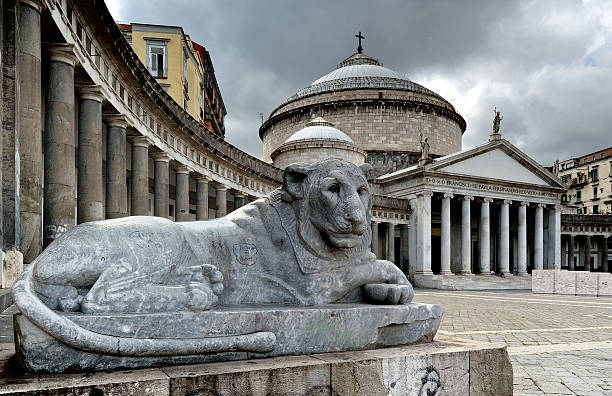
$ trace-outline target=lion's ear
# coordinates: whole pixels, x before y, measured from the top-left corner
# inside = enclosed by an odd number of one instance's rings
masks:
[[[307,178],[310,171],[310,167],[308,164],[300,163],[295,163],[287,166],[284,171],[283,182],[283,191],[288,194],[284,194],[283,200],[290,202],[296,199],[302,199],[304,194],[303,182]]]
[[[373,170],[374,170],[372,165],[366,162],[366,163],[360,165],[359,167],[367,181],[370,181],[374,179]]]

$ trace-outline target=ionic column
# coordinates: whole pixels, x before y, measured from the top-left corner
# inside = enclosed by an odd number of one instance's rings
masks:
[[[131,192],[131,215],[136,216],[145,216],[149,214],[149,194],[148,155],[148,149],[151,143],[144,135],[131,139],[132,147]]]
[[[154,215],[159,217],[168,218],[169,216],[169,165],[170,157],[165,153],[159,152],[152,155],[154,162]]]
[[[408,251],[409,270],[408,274],[412,280],[414,278],[413,276],[417,269],[418,261],[418,252],[417,248],[418,242],[417,233],[419,224],[417,219],[418,215],[419,200],[416,198],[412,198],[410,201],[410,209],[411,211],[409,219],[408,244]]]
[[[544,250],[543,245],[543,208],[546,206],[543,204],[539,204],[536,206],[535,217],[534,242],[534,269],[539,270],[543,269]]]
[[[490,262],[490,202],[492,202],[492,198],[484,198],[481,203],[481,213],[479,227],[479,272],[482,274],[490,274],[491,269]]]
[[[234,210],[235,210],[243,206],[244,206],[245,199],[245,195],[240,193],[241,192],[235,192],[234,195]]]
[[[77,195],[77,223],[101,220],[105,218],[104,203],[102,144],[102,106],[103,96],[99,86],[82,86],[78,88],[79,99],[78,122],[78,172]]]
[[[398,265],[402,271],[406,274],[408,274],[409,270],[408,258],[409,254],[409,231],[410,228],[408,224],[400,224],[400,261]]]
[[[377,258],[380,257],[379,250],[379,223],[374,221],[372,221],[371,226],[372,231],[371,250],[377,257]]]
[[[518,254],[517,269],[518,275],[527,275],[527,223],[526,208],[529,204],[528,202],[522,201],[518,209]]]
[[[591,251],[591,236],[586,234],[585,239],[585,245],[584,250],[585,254],[584,263],[585,271],[592,271],[592,268],[590,263]]]
[[[498,272],[504,273],[506,275],[510,275],[509,266],[510,233],[509,218],[509,204],[513,201],[509,200],[504,200],[501,205],[500,218],[500,244],[499,255]]]
[[[465,195],[462,200],[462,208],[461,231],[461,258],[462,266],[461,275],[472,275],[471,266],[471,224],[470,215],[471,217],[470,208],[471,200],[473,200],[473,196],[469,196]]]
[[[176,193],[175,202],[176,204],[175,219],[177,222],[189,220],[189,179],[190,169],[184,166],[180,166],[180,167],[176,169]]]
[[[24,258],[24,262],[29,263],[42,252],[43,234],[42,230],[43,178],[42,117],[42,105],[41,36],[41,13],[43,6],[43,1],[20,1],[17,5],[16,50],[16,68],[19,78],[15,85],[19,92],[16,98],[18,100],[16,112],[16,139],[15,149],[19,154],[15,167],[19,169],[17,186],[19,186],[15,199],[19,212],[19,222],[15,222],[15,238],[16,248],[22,251]]]
[[[73,227],[76,223],[75,204],[76,177],[75,170],[75,115],[74,70],[76,59],[73,52],[73,46],[67,44],[53,45],[48,48],[49,62],[46,91],[44,149],[44,186],[43,247],[47,246],[54,240]],[[22,141],[22,146],[30,143]]]
[[[432,275],[431,266],[431,198],[433,194],[431,191],[424,191],[416,195],[418,196],[418,211],[417,220],[418,224],[417,239],[417,267],[415,273],[421,275]]]
[[[451,215],[450,211],[452,194],[445,193],[442,200],[441,215],[441,251],[440,255],[441,259],[441,264],[440,275],[452,275],[451,266]]]
[[[227,191],[227,187],[221,185],[215,188],[216,192],[216,218],[224,217],[227,213],[227,200],[226,195]]]
[[[209,214],[209,179],[204,176],[200,176],[196,178],[196,220],[208,220]]]
[[[387,232],[387,259],[388,261],[395,262],[395,242],[394,238],[395,230],[395,225],[392,223],[388,223]]]
[[[127,122],[124,116],[120,115],[115,115],[106,117],[107,130],[106,175],[106,217],[110,219],[128,216],[127,195],[126,147],[127,145],[126,138],[126,134]]]
[[[574,248],[575,242],[574,235],[570,233],[569,238],[568,261],[568,270],[573,271],[575,270],[574,261],[574,257],[575,253]]]
[[[554,269],[561,270],[561,205],[555,205],[553,209],[554,217],[554,239],[555,245],[554,256]]]

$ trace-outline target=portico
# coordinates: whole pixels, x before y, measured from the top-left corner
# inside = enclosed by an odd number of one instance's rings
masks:
[[[463,281],[473,283],[489,279],[497,281],[502,278],[491,276],[496,274],[506,279],[515,279],[514,284],[529,287],[530,273],[533,268],[561,268],[560,217],[560,195],[565,189],[550,173],[507,141],[502,139],[492,141],[476,148],[442,157],[420,166],[415,166],[376,178],[386,195],[411,199],[412,219],[416,229],[416,244],[409,244],[409,275],[418,286],[449,288]]]

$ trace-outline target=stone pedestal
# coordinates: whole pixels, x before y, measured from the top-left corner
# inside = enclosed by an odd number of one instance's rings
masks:
[[[101,220],[105,218],[104,205],[103,164],[102,156],[103,152],[102,143],[103,138],[102,129],[102,103],[103,97],[99,86],[80,86],[79,91],[78,132],[78,162],[77,223]]]
[[[73,46],[66,44],[59,44],[48,47],[49,61],[46,92],[44,147],[44,206],[43,229],[43,247],[47,246],[56,239],[75,226],[76,221],[75,202],[76,195],[75,136],[75,114],[74,69],[76,59],[73,53]]]
[[[153,153],[154,165],[154,215],[160,217],[169,218],[169,163],[170,157],[164,153]]]

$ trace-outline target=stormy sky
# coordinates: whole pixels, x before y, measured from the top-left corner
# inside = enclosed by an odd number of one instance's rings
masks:
[[[467,129],[463,137],[463,147],[468,148],[485,142],[491,131],[494,106],[503,113],[501,132],[510,141],[543,164],[612,146],[612,0],[457,1],[453,0],[258,0],[150,0],[146,4],[133,0],[112,0],[107,3],[114,17],[121,21],[182,26],[187,34],[210,51],[223,98],[227,108],[226,137],[229,142],[257,157],[261,157],[262,147],[258,134],[261,112],[266,117],[279,104],[298,90],[335,68],[338,63],[356,51],[355,33],[362,31],[365,36],[364,53],[380,60],[384,65],[433,90],[449,100],[467,121]]]

